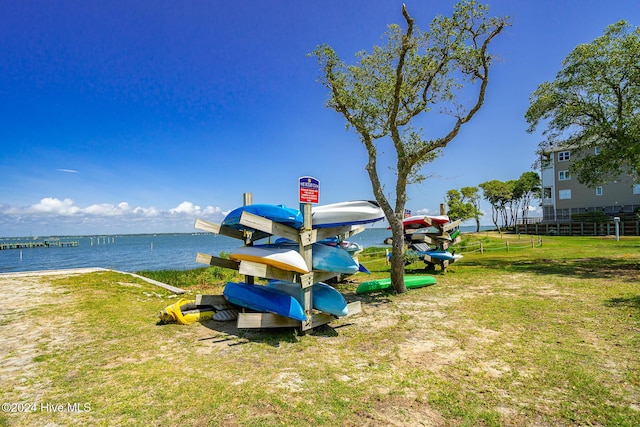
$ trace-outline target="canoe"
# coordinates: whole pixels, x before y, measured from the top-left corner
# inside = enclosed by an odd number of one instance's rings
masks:
[[[314,243],[312,246],[312,270],[325,271],[346,274],[353,274],[359,271],[359,265],[347,251],[338,247],[326,245],[321,243]],[[272,244],[255,246],[253,247],[276,248],[294,250],[299,250],[299,245],[294,243],[283,242]]]
[[[447,251],[437,250],[434,251],[416,252],[421,255],[427,255],[433,259],[440,260],[448,260],[448,261],[461,259],[464,256],[457,254],[453,254]]]
[[[254,285],[243,283],[228,282],[224,288],[223,295],[228,301],[236,305],[261,312],[268,312],[295,319],[301,321],[305,321],[306,317],[303,309],[297,299],[286,293],[277,289],[259,285]]]
[[[323,228],[372,223],[384,219],[385,215],[377,202],[373,201],[362,200],[356,201],[343,202],[320,206],[312,207],[312,224],[313,228]]]
[[[416,229],[425,228],[434,225],[444,225],[450,221],[449,217],[445,215],[435,216],[423,215],[418,216],[412,216],[408,217],[403,220],[403,224],[405,229]]]
[[[381,279],[364,282],[361,283],[356,290],[357,294],[386,290],[392,287],[391,278],[384,278],[386,279]],[[435,277],[431,276],[405,276],[404,279],[405,286],[409,289],[419,288],[421,287],[433,285],[437,283]]]
[[[346,241],[346,240],[341,241],[336,237],[331,237],[322,240],[318,242],[329,246],[340,247],[344,250],[350,253],[361,252],[363,249],[361,245],[355,242]]]
[[[345,241],[346,240],[340,241],[336,236],[321,240],[317,242],[328,246],[339,247],[351,254],[362,251],[363,247],[359,244],[355,242]],[[277,238],[274,243],[277,244],[298,244],[290,239],[283,238]]]
[[[338,247],[330,246],[320,243],[316,243],[312,245],[312,264],[314,270],[325,271],[346,274],[356,274],[359,270],[359,265],[347,251]]]
[[[346,316],[348,313],[347,303],[341,293],[334,288],[324,283],[320,282],[312,285],[312,307],[317,310],[326,313],[339,317]],[[267,285],[267,287],[278,289],[294,297],[302,304],[302,290],[299,284],[286,281],[270,281]]]
[[[308,273],[309,271],[305,261],[296,248],[289,246],[285,246],[281,247],[277,245],[257,245],[255,246],[244,246],[232,250],[229,256],[231,260],[246,261],[251,261],[268,265],[287,271],[292,271],[300,273]]]
[[[280,223],[298,229],[302,227],[303,223],[303,217],[301,212],[297,209],[288,208],[284,205],[260,204],[254,204],[240,207],[228,213],[221,224],[236,229],[241,229],[245,227],[239,223],[241,214],[247,212],[267,218],[275,222]]]

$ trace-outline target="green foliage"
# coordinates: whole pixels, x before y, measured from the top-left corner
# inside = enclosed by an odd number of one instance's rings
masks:
[[[479,231],[479,219],[483,214],[479,205],[480,196],[478,187],[463,187],[459,191],[454,189],[447,192],[447,200],[448,210],[447,214],[453,222],[454,221],[459,219],[465,221],[469,219],[475,219]]]
[[[592,187],[627,173],[640,179],[640,68],[637,63],[640,50],[640,28],[632,28],[624,19],[606,28],[605,33],[590,43],[578,45],[566,58],[554,81],[541,83],[531,97],[531,105],[524,116],[530,125],[529,132],[534,132],[542,120],[545,124],[544,134],[546,138],[539,146],[539,152],[544,153],[556,148],[571,147],[576,156],[572,161],[571,170],[581,183]],[[599,153],[595,154],[595,147],[599,147]]]
[[[310,55],[315,56],[322,70],[321,81],[329,91],[327,106],[345,117],[347,128],[357,132],[368,153],[367,169],[375,198],[384,211],[391,228],[394,241],[402,242],[402,221],[407,197],[406,188],[408,184],[419,182],[425,179],[421,172],[422,167],[436,158],[444,147],[456,137],[462,125],[470,121],[484,103],[492,56],[488,51],[489,43],[509,24],[506,18],[489,17],[487,7],[470,0],[464,0],[455,5],[452,17],[437,16],[432,22],[428,32],[423,32],[418,28],[404,5],[401,10],[406,23],[406,30],[395,24],[390,25],[384,36],[386,44],[374,47],[371,52],[362,51],[357,53],[358,64],[346,65],[331,47],[325,44],[317,47]],[[395,193],[395,203],[389,202],[378,172],[378,143],[390,141],[395,149],[396,163],[391,167],[396,173],[396,184],[390,187]],[[448,131],[440,135],[423,136],[423,131],[414,126],[414,118],[430,113],[452,118]],[[391,275],[399,293],[405,291],[402,278],[404,270],[403,247],[399,245],[394,248]],[[465,100],[475,90],[475,100],[469,103]],[[464,91],[465,103],[455,102]]]
[[[170,285],[182,288],[187,288],[191,287],[221,285],[229,281],[237,280],[240,277],[236,271],[215,266],[186,270],[168,270],[146,271],[137,272],[141,275]]]
[[[504,182],[497,180],[492,180],[479,184],[479,187],[483,190],[484,198],[492,205],[492,220],[495,226],[499,228],[499,220],[502,219],[502,225],[507,226],[506,206],[513,198],[513,185],[514,181]]]
[[[404,255],[405,265],[408,265],[421,261],[422,258],[414,251],[408,250],[410,251],[406,251]]]
[[[119,425],[123,426],[174,425],[402,425],[429,424],[459,426],[581,425],[640,426],[640,412],[636,409],[640,388],[639,344],[640,302],[637,279],[640,238],[627,236],[619,241],[590,237],[544,237],[543,245],[524,250],[472,252],[437,276],[438,285],[401,294],[354,294],[358,283],[372,277],[358,274],[338,288],[349,302],[360,301],[364,310],[353,317],[341,318],[301,336],[286,328],[239,330],[234,322],[207,321],[191,325],[156,325],[158,311],[177,300],[160,288],[122,273],[103,272],[62,277],[25,277],[2,284],[12,288],[6,297],[21,297],[20,310],[4,310],[3,319],[4,366],[24,366],[3,371],[3,396],[7,402],[55,403],[80,402],[91,404],[91,411],[74,412],[33,411],[1,414],[0,425]],[[482,233],[481,242],[505,245],[496,234]],[[372,268],[373,276],[388,276],[388,267],[382,263]],[[373,249],[364,252],[377,257]]]
[[[533,198],[541,198],[541,179],[537,172],[530,171],[524,173],[516,180],[511,180],[504,182],[497,180],[486,181],[478,186],[483,189],[484,197],[492,205],[492,219],[495,226],[499,227],[499,222],[505,227],[512,227],[516,224],[518,217],[526,218]]]
[[[591,212],[575,213],[571,215],[571,220],[574,222],[597,223],[603,223],[609,221],[610,219],[609,215],[601,211],[593,211]]]

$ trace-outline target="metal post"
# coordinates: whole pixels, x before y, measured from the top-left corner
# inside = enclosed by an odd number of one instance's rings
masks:
[[[616,241],[619,241],[619,231],[620,217],[614,217],[615,229],[615,233]]]

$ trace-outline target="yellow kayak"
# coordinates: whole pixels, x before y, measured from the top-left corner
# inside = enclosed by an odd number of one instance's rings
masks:
[[[199,307],[195,306],[195,300],[190,300],[182,298],[175,303],[168,306],[159,313],[159,323],[171,323],[176,322],[180,324],[187,325],[200,321],[208,320],[212,319],[215,313],[213,307]]]

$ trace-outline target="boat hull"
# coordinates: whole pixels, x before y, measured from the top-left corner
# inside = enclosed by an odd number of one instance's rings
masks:
[[[433,259],[437,260],[446,261],[454,261],[462,258],[464,256],[457,254],[459,255],[453,254],[447,251],[428,251],[424,252],[419,252],[417,254],[426,255]]]
[[[323,228],[372,223],[384,219],[384,213],[376,201],[355,201],[343,202],[314,207],[312,210],[312,223],[313,228]]]
[[[234,249],[230,254],[230,259],[240,261],[250,261],[269,265],[283,270],[296,272],[305,274],[309,271],[304,259],[297,250],[291,247],[282,247],[275,245],[261,245],[259,246],[245,246]]]
[[[298,229],[302,227],[303,221],[302,213],[297,209],[288,208],[283,205],[259,204],[254,204],[240,207],[230,212],[222,221],[222,225],[236,229],[242,229],[245,227],[239,223],[242,213],[247,212],[267,218],[275,222],[280,223]]]
[[[277,289],[264,286],[242,283],[228,282],[224,288],[223,295],[227,300],[233,304],[261,312],[269,312],[301,321],[306,321],[306,317],[303,309],[297,299],[286,293]]]
[[[356,294],[361,294],[389,289],[392,287],[391,278],[384,278],[386,279],[381,279],[364,282],[361,283],[356,290]],[[404,281],[407,289],[413,289],[433,285],[437,283],[435,277],[431,276],[405,276]]]
[[[445,215],[435,216],[423,215],[418,216],[412,216],[408,217],[403,220],[403,225],[405,229],[415,229],[426,228],[433,225],[444,225],[450,221],[449,217]]]
[[[347,303],[342,294],[332,287],[324,283],[320,282],[312,285],[312,307],[317,310],[326,313],[339,317],[346,316],[348,313]],[[295,298],[302,304],[302,291],[299,284],[285,281],[272,281],[267,284],[267,287],[275,288],[287,293]]]

